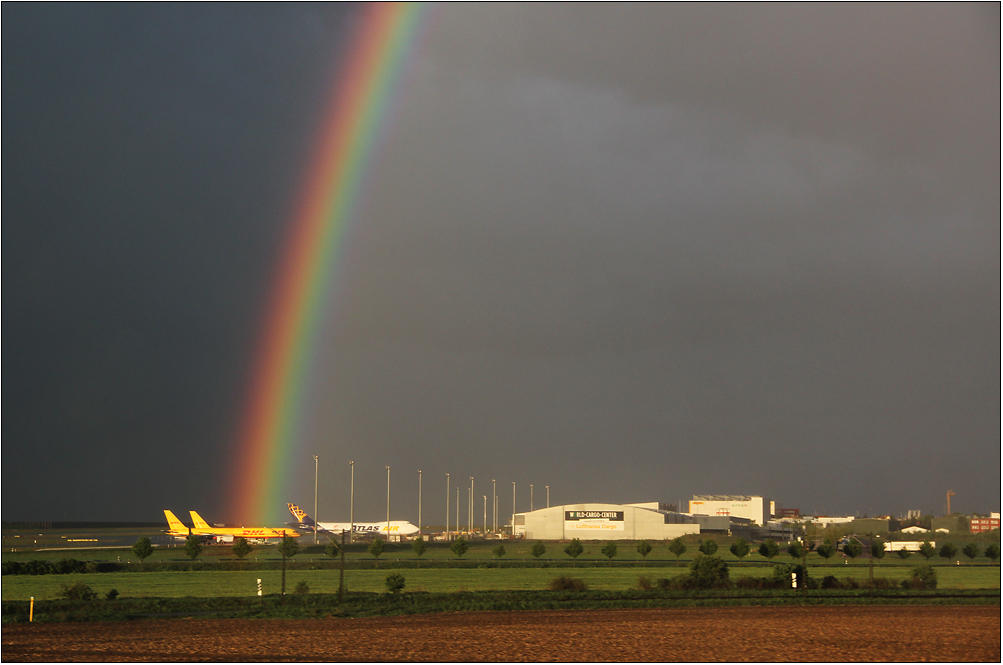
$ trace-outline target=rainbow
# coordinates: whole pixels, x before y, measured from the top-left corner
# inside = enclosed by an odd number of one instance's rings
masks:
[[[235,464],[227,515],[243,524],[282,521],[291,462],[297,458],[297,432],[319,326],[329,301],[336,264],[347,230],[354,223],[374,153],[394,101],[394,96],[426,11],[423,5],[412,3],[375,3],[365,5],[344,65],[339,74],[307,182],[292,220],[290,236],[280,263],[261,342],[255,362],[249,396],[234,453]]]

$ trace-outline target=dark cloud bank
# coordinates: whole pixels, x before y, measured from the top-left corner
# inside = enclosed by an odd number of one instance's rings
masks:
[[[522,510],[550,484],[551,502],[677,500],[698,493],[756,493],[811,512],[850,513],[940,511],[948,487],[961,511],[999,510],[999,233],[999,7],[978,5],[784,6],[467,6],[435,9],[369,184],[367,202],[342,257],[304,421],[305,456],[295,464],[304,481],[288,499],[311,505],[312,454],[321,454],[322,509],[332,520],[347,509],[348,459],[356,460],[356,517],[385,514],[385,464],[394,467],[394,500],[405,519],[417,519],[417,468],[424,471],[424,515],[444,512],[445,473],[474,478],[477,501],[496,477],[506,506],[515,480]],[[353,6],[81,6],[4,4],[4,519],[158,519],[162,507],[221,512],[233,441],[270,279],[345,36],[358,16]]]

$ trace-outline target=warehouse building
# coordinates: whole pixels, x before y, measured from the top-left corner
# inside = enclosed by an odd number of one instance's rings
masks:
[[[568,540],[575,538],[586,540],[651,540],[672,539],[684,535],[700,533],[700,527],[696,519],[691,516],[660,509],[657,502],[625,505],[601,503],[587,503],[558,506],[515,515],[513,533],[531,540]]]
[[[757,526],[765,526],[772,516],[771,506],[773,502],[760,496],[738,495],[694,495],[690,503],[689,513],[694,515],[731,516],[752,520]]]

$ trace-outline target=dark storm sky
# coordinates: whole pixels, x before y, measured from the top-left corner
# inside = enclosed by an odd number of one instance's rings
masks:
[[[393,466],[395,518],[417,520],[417,469],[423,469],[424,523],[443,523],[445,480],[475,478],[476,505],[494,477],[507,506],[516,480],[521,511],[551,486],[551,503],[668,501],[703,493],[760,493],[788,506],[832,514],[941,512],[948,487],[957,510],[986,512],[1000,508],[1000,26],[998,5],[586,5],[446,5],[432,11],[369,182],[369,194],[343,255],[303,423],[305,440],[288,499],[312,507],[313,453],[321,456],[321,519],[347,519],[348,459],[356,462],[356,519],[385,516],[386,464]],[[3,520],[158,520],[164,507],[223,521],[228,473],[270,285],[346,39],[360,14],[350,5],[60,5],[3,3]]]

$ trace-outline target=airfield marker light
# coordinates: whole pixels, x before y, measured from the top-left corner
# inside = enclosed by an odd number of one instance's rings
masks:
[[[260,600],[260,597],[261,599],[263,594],[262,591],[262,582],[261,578],[257,578],[257,594]]]

